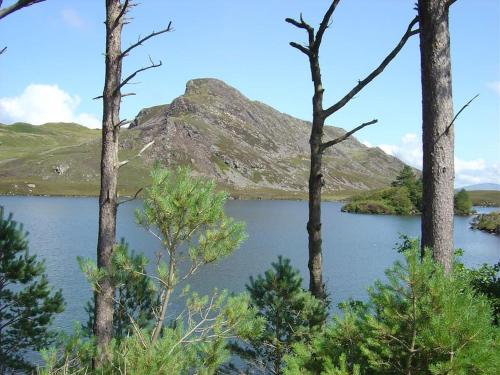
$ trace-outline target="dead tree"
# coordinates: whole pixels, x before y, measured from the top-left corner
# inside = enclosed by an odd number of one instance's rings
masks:
[[[19,0],[13,4],[4,8],[2,8],[2,6],[3,0],[0,0],[0,19],[2,19],[7,16],[25,7],[27,7],[44,1],[46,0]],[[0,48],[0,55],[2,54],[6,51],[7,47],[2,47],[4,48]]]
[[[370,82],[381,73],[400,51],[411,36],[417,34],[419,30],[412,30],[418,21],[417,16],[411,21],[403,36],[396,46],[385,58],[380,65],[365,78],[361,80],[342,98],[338,102],[327,108],[323,109],[323,96],[324,90],[322,82],[319,59],[319,50],[325,31],[329,27],[330,19],[340,0],[334,0],[325,14],[317,32],[309,24],[305,22],[301,15],[299,20],[287,18],[287,22],[307,32],[308,40],[305,46],[291,41],[290,45],[308,56],[312,80],[314,86],[312,127],[309,141],[311,158],[310,163],[309,190],[309,219],[307,225],[309,240],[309,259],[308,266],[310,274],[310,282],[309,287],[312,294],[320,299],[325,297],[322,273],[322,246],[321,223],[321,193],[323,184],[322,165],[322,157],[325,150],[347,139],[353,134],[366,126],[376,123],[378,120],[372,120],[362,124],[340,137],[333,140],[323,141],[323,130],[326,119],[335,113],[343,107]]]
[[[421,75],[422,95],[422,131],[423,153],[423,206],[421,226],[421,244],[423,253],[425,248],[432,249],[434,259],[442,264],[447,272],[452,268],[453,246],[454,184],[454,144],[452,86],[451,72],[450,41],[448,22],[449,6],[455,1],[445,0],[419,0],[418,9],[420,28]]]
[[[127,12],[135,5],[127,0],[106,0],[106,28],[105,81],[103,95],[98,97],[103,99],[102,139],[101,160],[101,184],[99,200],[99,222],[97,252],[97,264],[100,269],[110,272],[113,251],[116,241],[117,190],[118,170],[126,163],[118,161],[119,139],[120,127],[129,122],[120,119],[120,106],[123,97],[131,94],[122,94],[121,90],[127,84],[138,74],[144,71],[161,66],[161,61],[155,64],[150,58],[150,64],[133,72],[125,78],[122,78],[122,64],[124,59],[134,49],[140,46],[146,41],[158,35],[171,31],[171,22],[166,29],[151,33],[145,37],[139,39],[129,47],[122,51],[121,44],[121,36],[123,25],[128,24]],[[111,277],[104,277],[100,282],[96,295],[94,332],[100,355],[96,359],[98,365],[107,359],[107,347],[112,337],[113,315],[113,301],[115,289]]]

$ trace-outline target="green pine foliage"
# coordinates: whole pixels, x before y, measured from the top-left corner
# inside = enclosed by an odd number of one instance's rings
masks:
[[[52,292],[52,288],[48,282],[43,261],[38,260],[36,255],[30,255],[27,234],[23,230],[22,226],[12,220],[12,215],[5,217],[3,208],[0,206],[0,374],[13,373],[17,371],[28,371],[34,366],[25,359],[25,354],[29,351],[37,351],[49,345],[55,336],[49,329],[55,315],[63,311],[64,303],[61,291]]]
[[[293,344],[301,342],[309,342],[312,336],[319,332],[327,317],[327,306],[325,302],[317,299],[302,287],[302,279],[299,272],[291,266],[290,260],[279,257],[277,262],[272,263],[272,268],[256,278],[251,277],[247,289],[250,294],[251,305],[257,309],[259,317],[265,320],[265,327],[261,336],[251,336],[246,343],[242,344],[235,343],[231,345],[233,352],[245,360],[248,366],[247,373],[256,373],[282,374],[283,362],[283,357],[290,352]]]
[[[421,260],[418,243],[413,242],[411,248],[404,251],[405,263],[396,262],[386,273],[387,282],[377,282],[369,291],[369,300],[367,304],[358,303],[344,305],[344,317],[335,319],[322,334],[317,335],[311,344],[297,344],[294,355],[287,357],[287,374],[329,374],[333,373],[392,374],[496,374],[500,365],[499,348],[500,329],[491,324],[492,315],[491,306],[486,297],[474,290],[459,268],[446,276],[441,266],[437,264],[427,255]]]
[[[112,278],[116,288],[115,292],[113,326],[113,338],[120,340],[131,335],[134,331],[134,324],[140,327],[149,327],[154,319],[154,309],[158,307],[158,297],[153,283],[150,278],[143,276],[147,274],[146,267],[148,262],[144,255],[138,255],[129,250],[128,244],[123,240],[114,250],[112,266],[113,265]],[[94,323],[94,316],[95,296],[87,304],[85,308],[89,318],[84,328],[84,332],[90,337],[92,335]],[[86,274],[91,274],[92,264],[85,260],[79,258],[80,265]],[[126,263],[127,267],[121,266]]]
[[[460,264],[457,266],[461,267],[464,277],[468,280],[477,293],[482,294],[487,297],[493,309],[493,323],[498,326],[500,326],[500,261],[494,265],[484,264],[480,267],[476,269],[468,269]]]
[[[114,248],[112,278],[117,287],[114,315],[114,336],[110,350],[111,360],[98,369],[92,369],[92,359],[95,355],[95,346],[92,339],[78,334],[72,336],[57,350],[44,353],[46,364],[41,374],[77,374],[81,373],[114,374],[213,374],[229,358],[228,339],[259,337],[264,321],[256,315],[255,307],[250,306],[249,295],[232,296],[225,291],[215,291],[209,296],[200,296],[186,285],[179,298],[186,300],[183,312],[176,317],[168,313],[170,300],[174,290],[180,282],[187,279],[201,267],[230,255],[246,237],[244,224],[226,217],[223,208],[228,195],[216,192],[214,183],[201,178],[193,177],[188,169],[180,168],[174,171],[168,171],[157,166],[151,171],[152,183],[145,193],[143,210],[136,212],[137,222],[160,242],[162,249],[156,260],[155,272],[149,273],[145,271],[148,262],[145,257],[130,254],[124,244]],[[91,260],[80,260],[81,267],[94,289],[98,290],[100,281],[104,274]],[[88,327],[92,325],[92,315]]]
[[[244,223],[235,221],[225,215],[224,206],[228,196],[225,192],[216,192],[214,181],[191,176],[191,171],[187,168],[177,168],[174,172],[161,168],[157,165],[151,172],[152,183],[150,188],[146,189],[143,211],[136,211],[136,221],[161,242],[163,253],[156,263],[156,274],[154,278],[160,297],[160,305],[155,326],[153,330],[153,342],[157,339],[163,326],[170,298],[174,289],[179,282],[187,279],[201,267],[228,256],[241,245],[247,236]],[[179,264],[183,260],[187,265],[187,271],[180,271]]]
[[[462,215],[471,215],[473,212],[473,206],[472,201],[468,193],[465,189],[462,189],[454,195],[454,202],[455,214]]]
[[[261,322],[255,319],[254,311],[249,307],[248,295],[231,296],[226,292],[216,292],[210,297],[200,297],[194,293],[186,301],[186,316],[175,323],[165,327],[160,338],[153,343],[148,330],[141,330],[120,340],[113,340],[110,350],[111,360],[98,369],[92,369],[92,359],[95,354],[95,346],[78,331],[66,339],[65,345],[57,351],[53,349],[44,353],[45,367],[38,370],[40,375],[77,375],[81,374],[116,375],[152,375],[165,374],[172,375],[199,374],[207,375],[216,374],[219,367],[231,357],[227,344],[228,338],[239,337],[244,339],[257,334],[261,331]]]
[[[409,165],[405,165],[396,179],[390,186],[397,187],[404,187],[408,190],[408,194],[409,198],[416,210],[421,211],[422,209],[422,178],[417,178],[413,170]]]

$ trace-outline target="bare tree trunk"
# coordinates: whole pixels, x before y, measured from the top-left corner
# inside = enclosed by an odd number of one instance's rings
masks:
[[[100,268],[111,272],[111,263],[116,237],[117,191],[118,169],[118,152],[119,118],[121,99],[120,89],[122,65],[121,52],[121,33],[123,24],[121,20],[122,6],[119,0],[106,0],[106,29],[105,82],[103,96],[102,142],[101,159],[101,186],[99,200],[99,223],[97,253],[97,264]],[[99,355],[97,359],[98,364],[106,360],[108,344],[112,338],[114,285],[110,276],[106,276],[100,283],[98,292],[96,294],[94,331],[99,351]]]
[[[320,150],[322,129],[322,125],[317,125],[314,131],[314,125],[311,133],[310,144],[311,155],[309,185],[309,220],[307,224],[309,257],[308,265],[310,276],[309,288],[312,294],[318,298],[325,298],[325,294],[322,275],[322,250],[321,219],[321,206],[322,180],[322,154]]]
[[[422,234],[422,253],[426,247],[432,249],[434,259],[442,264],[447,272],[452,266],[453,247],[454,183],[454,134],[452,125],[453,117],[450,45],[448,21],[449,0],[419,0],[418,7],[420,26],[421,73],[422,93],[423,193]]]
[[[108,345],[112,337],[115,287],[112,280],[111,269],[113,252],[116,240],[116,217],[118,204],[117,199],[117,185],[119,168],[127,164],[128,160],[122,162],[118,161],[119,139],[120,127],[128,122],[126,120],[120,121],[120,107],[122,96],[132,95],[134,93],[122,94],[121,89],[133,79],[137,74],[162,65],[161,61],[155,64],[150,57],[150,65],[136,70],[122,80],[122,61],[134,49],[140,46],[146,41],[158,35],[171,31],[171,23],[164,29],[157,32],[153,32],[138,40],[122,52],[121,47],[121,36],[123,25],[128,22],[126,15],[132,5],[129,0],[106,0],[106,27],[105,84],[102,96],[96,97],[103,99],[102,146],[101,155],[101,186],[99,200],[99,223],[97,253],[97,264],[99,268],[107,271],[107,275],[100,282],[99,287],[96,293],[94,333],[99,353],[96,359],[96,365],[102,364],[108,357]],[[142,148],[136,157],[140,156],[154,142],[150,143]]]
[[[312,294],[318,298],[326,298],[325,294],[322,273],[322,250],[321,219],[321,197],[323,181],[322,170],[322,159],[323,151],[321,146],[325,119],[323,115],[323,96],[324,90],[322,86],[321,73],[319,62],[319,50],[311,54],[310,62],[311,74],[314,86],[313,107],[313,119],[310,138],[310,153],[309,198],[309,220],[307,224],[309,257],[308,265],[310,276],[310,280],[309,287]]]
[[[385,58],[380,65],[354,87],[339,101],[327,109],[323,109],[323,97],[324,89],[322,85],[321,73],[319,61],[319,51],[323,36],[330,23],[330,19],[340,0],[334,0],[325,14],[317,32],[300,17],[299,21],[287,17],[285,21],[307,32],[308,40],[306,46],[291,41],[291,46],[308,56],[314,89],[313,104],[313,118],[310,139],[310,149],[311,153],[309,183],[309,219],[307,225],[308,236],[309,258],[308,266],[310,274],[310,280],[309,289],[316,298],[326,298],[323,282],[322,271],[322,246],[321,223],[321,195],[323,183],[322,164],[322,156],[325,150],[334,145],[343,142],[356,132],[369,125],[374,124],[377,120],[366,122],[343,135],[335,139],[323,143],[323,130],[326,119],[344,106],[371,81],[383,71],[399,52],[410,37],[419,31],[411,29],[418,21],[417,17],[412,20],[402,38],[396,46]]]

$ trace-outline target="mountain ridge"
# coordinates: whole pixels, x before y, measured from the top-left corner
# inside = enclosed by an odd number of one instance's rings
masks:
[[[195,173],[215,179],[220,187],[230,191],[234,197],[305,198],[307,191],[310,123],[280,112],[266,104],[249,99],[236,89],[217,79],[205,78],[187,81],[185,92],[170,103],[142,109],[131,124],[130,129],[124,129],[121,133],[120,160],[129,159],[133,160],[120,170],[120,191],[124,194],[132,194],[134,189],[147,185],[149,169],[157,159],[165,166],[189,165]],[[0,142],[7,146],[0,154],[0,189],[0,193],[56,194],[58,190],[69,194],[94,195],[98,193],[100,134],[95,130],[83,131],[79,128],[69,141],[62,130],[51,138],[45,124],[37,130],[29,128],[7,130],[9,126],[0,126]],[[376,148],[368,148],[352,137],[324,154],[325,195],[340,196],[346,192],[384,187],[392,181],[404,164],[399,160]],[[21,134],[24,130],[26,138],[44,137],[59,144],[44,148],[40,146],[22,151],[13,134]],[[345,134],[345,130],[328,125],[325,129],[325,141]],[[154,140],[154,145],[139,159],[133,159],[142,146]],[[27,190],[23,186],[29,184],[36,186]]]

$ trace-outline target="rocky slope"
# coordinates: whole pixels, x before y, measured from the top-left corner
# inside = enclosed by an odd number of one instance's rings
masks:
[[[120,181],[123,193],[130,193],[134,188],[147,185],[147,170],[158,159],[164,166],[189,165],[196,173],[215,178],[221,187],[230,190],[234,196],[260,197],[303,197],[307,190],[308,168],[308,143],[310,123],[279,112],[263,103],[250,100],[235,89],[218,80],[212,79],[198,79],[187,82],[185,93],[170,104],[143,109],[132,123],[131,128],[122,132],[121,159],[130,158],[145,144],[154,140],[154,145],[144,153],[142,159],[136,159],[121,169]],[[16,152],[15,144],[0,155],[0,191],[4,193],[15,193],[29,183],[37,185],[31,193],[55,193],[60,186],[61,193],[86,193],[77,186],[84,186],[90,195],[96,193],[99,181],[99,134],[89,129],[88,134],[72,142],[44,150],[37,150],[37,155]],[[377,148],[368,148],[353,138],[328,150],[324,157],[325,193],[337,195],[355,190],[362,190],[386,186],[392,181],[403,166],[402,162]],[[345,132],[342,128],[325,127],[325,140],[337,137]],[[0,126],[0,142],[5,138],[10,126]],[[15,158],[7,157],[13,153],[17,154]]]

